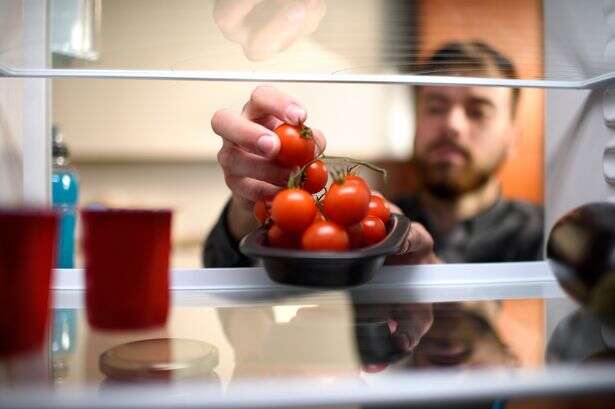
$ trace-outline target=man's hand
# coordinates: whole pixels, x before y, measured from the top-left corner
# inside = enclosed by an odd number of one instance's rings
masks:
[[[407,236],[404,244],[398,254],[387,258],[386,264],[392,265],[409,264],[437,264],[443,262],[435,254],[433,250],[434,243],[432,237],[420,223],[411,222],[410,230]]]
[[[385,264],[391,265],[414,264],[433,264],[444,263],[435,254],[433,250],[434,242],[430,233],[419,223],[411,222],[410,229],[405,241],[397,255],[388,257]],[[400,208],[392,203],[387,201],[388,206],[393,214],[404,215]],[[379,192],[374,193],[386,200]]]
[[[256,227],[256,222],[252,214],[253,203],[258,199],[273,196],[285,185],[292,170],[281,167],[272,161],[280,150],[280,140],[273,130],[282,123],[299,124],[306,120],[307,112],[297,101],[273,87],[267,86],[259,86],[254,91],[240,114],[229,109],[218,110],[212,118],[211,123],[214,132],[222,138],[223,144],[218,154],[218,161],[223,170],[226,184],[232,190],[232,198],[227,220],[227,225],[234,239],[238,240]],[[324,149],[326,142],[321,132],[312,128],[318,146]]]
[[[433,322],[433,312],[431,304],[407,303],[401,303],[397,304],[355,304],[355,313],[358,320],[370,320],[379,319],[387,321],[392,335],[392,340],[400,351],[405,353],[409,353],[413,351],[419,343],[421,339],[430,328]]]
[[[247,58],[254,61],[264,60],[275,55],[303,37],[315,31],[326,12],[326,4],[324,0],[217,0],[215,6],[213,16],[216,23],[226,38],[231,41],[241,45]]]
[[[392,345],[396,352],[405,355],[411,354],[419,344],[422,338],[429,330],[433,323],[433,312],[431,304],[408,303],[401,303],[397,304],[355,304],[355,314],[358,321],[363,321],[386,320],[391,334],[390,338]],[[375,362],[364,366],[364,370],[369,373],[375,373],[380,372],[387,368],[390,363],[386,361],[380,362]]]

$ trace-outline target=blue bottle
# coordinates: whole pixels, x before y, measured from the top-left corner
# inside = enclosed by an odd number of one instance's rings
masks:
[[[52,166],[52,205],[60,212],[59,236],[57,241],[56,268],[74,268],[76,210],[78,199],[78,182],[76,173],[69,165],[70,161],[68,149],[57,126],[54,126],[52,132],[52,153],[53,157]]]

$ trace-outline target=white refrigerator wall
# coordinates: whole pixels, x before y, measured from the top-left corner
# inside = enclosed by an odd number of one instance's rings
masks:
[[[22,193],[20,156],[22,135],[22,105],[23,97],[22,93],[24,80],[10,79],[0,79],[0,204],[13,204],[21,198]],[[0,63],[7,65],[20,65],[22,60],[21,49],[23,34],[23,27],[20,23],[23,19],[21,2],[16,0],[0,2]]]
[[[564,213],[585,203],[608,200],[615,197],[615,190],[606,181],[603,174],[603,155],[608,143],[613,140],[613,132],[605,124],[602,111],[603,107],[603,90],[596,91],[548,91],[546,112],[549,118],[547,126],[545,174],[547,178],[546,207],[547,232]]]
[[[40,79],[30,79],[20,80],[2,78],[0,82],[0,203],[6,205],[22,203],[29,205],[41,205],[49,202],[49,150],[48,101],[49,91],[48,80]],[[47,2],[39,0],[1,0],[0,5],[0,64],[16,67],[46,68],[47,64]]]
[[[545,163],[546,187],[546,233],[563,214],[576,207],[592,201],[603,201],[615,198],[615,187],[607,183],[603,173],[605,148],[615,140],[615,130],[607,126],[604,113],[605,105],[604,90],[579,91],[548,90],[546,105],[546,159]],[[563,72],[564,67],[569,75],[587,78],[599,74],[596,67],[610,63],[615,69],[615,54],[609,53],[609,42],[615,43],[615,10],[615,0],[594,1],[556,0],[545,0],[545,73],[547,77]]]
[[[546,231],[547,236],[556,221],[565,213],[585,203],[615,199],[615,186],[609,185],[604,176],[604,154],[607,147],[615,142],[615,129],[607,127],[604,112],[613,104],[604,99],[604,90],[580,91],[548,90],[546,103],[545,162],[546,191],[545,200]],[[597,67],[610,65],[615,69],[615,55],[610,49],[615,49],[615,0],[580,1],[574,0],[545,0],[545,75],[549,77],[565,71],[570,77],[585,78],[599,74]],[[546,334],[548,337],[561,318],[570,312],[570,305],[549,301],[547,305]]]

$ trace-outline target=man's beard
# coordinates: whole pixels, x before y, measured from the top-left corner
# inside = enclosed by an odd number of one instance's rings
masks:
[[[459,150],[465,158],[465,164],[462,166],[456,166],[449,163],[430,164],[422,158],[416,155],[412,158],[411,162],[418,174],[422,186],[432,195],[438,198],[446,200],[455,200],[465,194],[479,190],[485,186],[501,166],[505,158],[505,152],[501,152],[495,162],[487,168],[483,169],[476,166],[473,159],[467,150],[453,143],[444,142],[430,147],[427,151],[427,153],[443,145],[451,146]]]

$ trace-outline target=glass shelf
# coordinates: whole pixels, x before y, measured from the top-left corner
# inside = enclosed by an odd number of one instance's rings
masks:
[[[449,84],[547,88],[587,89],[607,87],[614,81],[611,25],[615,24],[612,7],[600,0],[585,1],[581,11],[577,1],[528,0],[523,2],[441,2],[437,5],[422,1],[370,1],[355,3],[349,8],[344,0],[276,1],[246,2],[241,0],[221,2],[210,1],[148,2],[145,8],[141,2],[130,0],[123,2],[96,2],[95,13],[85,13],[83,27],[97,27],[87,40],[98,47],[85,59],[53,53],[50,66],[36,66],[14,54],[15,46],[38,49],[49,42],[33,37],[4,41],[0,45],[0,76],[15,78],[79,78],[218,81],[343,83],[358,84]],[[501,52],[517,69],[516,79],[511,79],[469,71],[463,76],[442,76],[437,66],[425,71],[424,58],[450,40],[480,41]],[[51,32],[64,32],[63,43],[69,48],[66,31],[57,29],[64,19],[50,19]],[[28,17],[21,9],[6,10],[27,27]],[[78,30],[74,34],[77,48],[84,41]],[[74,31],[80,25],[73,19],[71,23]]]
[[[319,291],[279,286],[267,280],[262,269],[226,269],[173,271],[172,307],[166,324],[161,328],[115,331],[93,328],[88,322],[80,270],[56,270],[53,323],[47,344],[37,353],[0,360],[0,407],[124,407],[128,401],[131,407],[308,407],[398,403],[421,405],[431,402],[458,404],[481,401],[489,404],[499,399],[610,392],[615,388],[614,366],[605,353],[613,350],[604,334],[604,325],[582,311],[564,296],[543,262],[501,266],[502,275],[487,274],[492,265],[419,266],[413,271],[388,266],[376,281],[350,291]],[[116,368],[126,368],[123,363],[111,364],[103,358],[119,348],[125,350],[121,357],[135,365],[134,379],[117,378]],[[169,371],[168,378],[154,380],[139,378],[142,365]],[[208,354],[206,360],[190,361],[197,345]],[[187,367],[199,370],[187,378],[182,375]],[[168,360],[187,359],[166,368]],[[407,338],[409,343],[395,343],[396,337]],[[465,284],[459,285],[459,274],[466,278]],[[450,288],[465,289],[456,293]]]
[[[64,69],[13,69],[0,66],[0,77],[17,78],[39,78],[62,79],[70,78],[107,79],[171,80],[176,81],[235,81],[261,83],[259,82],[326,83],[358,84],[433,85],[490,86],[522,88],[581,89],[596,89],[609,87],[615,80],[615,73],[608,73],[583,80],[549,80],[545,79],[533,80],[493,78],[417,75],[399,74],[290,74],[256,73],[221,71],[176,71],[154,70],[124,70],[84,69],[80,70]]]

